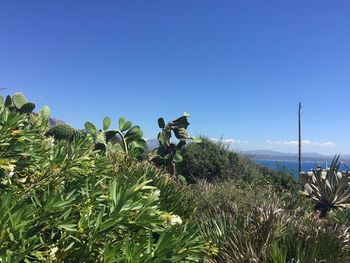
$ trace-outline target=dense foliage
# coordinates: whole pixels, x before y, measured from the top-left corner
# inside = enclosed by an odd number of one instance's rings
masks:
[[[298,191],[299,183],[288,172],[281,169],[280,171],[275,171],[258,165],[244,156],[229,150],[229,145],[220,141],[216,142],[204,137],[203,137],[200,144],[188,144],[182,151],[182,155],[184,160],[178,168],[178,172],[187,178],[189,182],[194,182],[204,180],[209,182],[231,180],[232,179],[240,179],[250,183],[256,179],[265,180],[265,184],[270,184],[279,190],[292,190],[294,193]]]
[[[47,132],[50,128],[47,110],[38,114],[19,112],[0,103],[0,202],[0,262],[9,262],[36,261],[45,262],[182,262],[200,261],[210,248],[199,234],[199,229],[189,218],[191,208],[187,203],[182,188],[150,164],[136,161],[125,156],[124,152],[117,154],[105,154],[95,148],[95,137],[80,131],[66,139],[49,136]],[[173,204],[169,202],[169,198],[174,199]]]
[[[336,158],[329,170],[316,170],[311,173],[304,188],[289,175],[260,167],[242,156],[229,150],[224,144],[203,138],[201,143],[182,144],[190,138],[186,129],[177,134],[181,128],[176,121],[187,119],[186,115],[170,123],[167,130],[163,120],[159,125],[164,133],[173,132],[182,145],[173,152],[163,154],[172,143],[169,137],[160,137],[169,141],[147,155],[141,128],[120,117],[118,128],[110,129],[112,120],[106,116],[100,129],[90,122],[86,123],[84,130],[76,130],[63,122],[51,127],[48,106],[34,114],[35,103],[27,102],[22,94],[17,93],[4,99],[0,98],[0,262],[199,262],[214,263],[271,262],[276,263],[291,262],[350,262],[350,225],[348,205],[350,201],[348,173],[339,173],[339,163]],[[163,158],[159,168],[154,165],[156,156]],[[174,165],[169,170],[169,164],[176,160],[177,173],[174,177]],[[191,184],[179,180],[179,174],[183,175]]]

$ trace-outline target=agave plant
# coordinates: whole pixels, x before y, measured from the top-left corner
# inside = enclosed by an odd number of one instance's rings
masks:
[[[331,164],[330,168],[324,170],[324,169],[319,168],[308,173],[308,181],[305,185],[304,189],[303,194],[313,200],[315,204],[314,208],[315,212],[319,213],[319,218],[324,218],[330,210],[334,209],[343,208],[350,208],[350,191],[349,182],[350,184],[349,172],[347,171],[343,173],[339,172],[341,162],[339,162],[339,155],[335,156]]]
[[[314,215],[298,209],[297,211],[293,211],[289,219],[285,224],[286,230],[284,234],[281,238],[277,239],[269,250],[269,258],[268,262],[275,263],[289,263],[334,262],[349,262],[350,258],[349,249],[349,230],[346,226],[328,221],[327,223],[314,217]]]

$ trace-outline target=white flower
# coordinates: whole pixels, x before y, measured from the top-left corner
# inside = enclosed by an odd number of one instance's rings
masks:
[[[177,215],[171,215],[170,221],[170,225],[174,226],[174,225],[178,224],[181,225],[182,223],[182,219]]]
[[[182,219],[177,215],[173,215],[175,214],[164,212],[166,213],[163,213],[159,216],[165,221],[163,222],[167,225],[165,226],[174,226],[178,224],[179,225],[183,224],[182,223]]]
[[[46,139],[46,143],[51,147],[55,146],[54,145],[55,140],[54,137],[49,137]]]
[[[14,174],[15,165],[11,164],[8,166],[8,172],[7,176],[10,178],[12,178],[12,177]]]
[[[55,146],[54,145],[55,140],[54,137],[49,137],[51,138],[50,143],[51,147]]]
[[[50,255],[53,259],[55,256],[55,255],[59,249],[57,248],[59,247],[55,246],[51,248],[50,251]]]
[[[160,190],[156,190],[154,193],[154,195],[156,198],[156,200],[158,200],[160,195]]]
[[[11,164],[7,167],[9,167],[9,171],[12,172],[14,171],[15,167],[15,165],[13,164]]]

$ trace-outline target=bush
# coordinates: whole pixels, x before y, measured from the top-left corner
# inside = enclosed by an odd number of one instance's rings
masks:
[[[194,218],[199,224],[203,238],[212,241],[214,246],[218,248],[216,253],[205,262],[216,263],[222,263],[231,262],[235,263],[248,262],[271,262],[275,263],[288,262],[349,262],[350,256],[349,227],[343,224],[345,218],[348,214],[337,214],[329,221],[322,221],[315,218],[313,214],[305,212],[305,207],[300,207],[297,202],[290,204],[290,196],[285,193],[274,192],[272,187],[257,183],[249,184],[245,182],[233,180],[212,184],[205,182],[193,186],[194,196],[193,202],[195,202],[197,207]]]
[[[0,262],[186,262],[197,262],[206,256],[207,244],[199,234],[199,228],[187,216],[194,210],[190,204],[180,209],[187,199],[184,190],[149,164],[135,161],[127,158],[95,151],[93,138],[88,134],[81,133],[77,136],[68,140],[57,140],[45,135],[50,126],[48,117],[43,115],[13,111],[0,102]]]
[[[47,108],[37,114],[32,112],[34,103],[21,105],[24,96],[17,94],[14,107],[9,98],[4,102],[0,96],[0,262],[204,262],[208,263],[235,262],[350,262],[349,224],[349,210],[330,210],[329,217],[321,219],[306,211],[312,209],[310,204],[299,197],[300,186],[292,177],[257,165],[243,156],[228,150],[227,146],[204,139],[202,144],[190,144],[183,149],[184,162],[178,171],[197,184],[185,185],[165,174],[146,160],[141,161],[142,155],[135,158],[119,150],[110,143],[106,143],[103,151],[96,149],[96,137],[69,127],[60,126],[58,138],[49,137],[50,120]]]
[[[178,172],[192,182],[200,180],[205,180],[211,182],[218,180],[237,178],[242,178],[249,179],[259,175],[259,171],[256,165],[247,159],[229,150],[227,145],[221,142],[214,142],[207,138],[202,138],[202,143],[196,144],[188,144],[182,151],[183,161],[179,167]]]
[[[211,182],[235,179],[250,183],[257,180],[262,181],[263,185],[268,184],[272,185],[277,191],[290,191],[297,194],[300,189],[300,184],[290,175],[282,171],[275,171],[257,164],[250,160],[244,156],[229,150],[229,146],[221,142],[214,142],[207,138],[202,138],[203,142],[198,144],[190,144],[185,147],[182,153],[184,160],[177,171],[186,178],[191,183],[203,180]]]

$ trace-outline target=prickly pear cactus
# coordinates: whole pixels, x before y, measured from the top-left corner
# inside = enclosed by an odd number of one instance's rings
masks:
[[[8,95],[5,100],[5,107],[7,107],[8,108],[12,106],[12,97],[9,95]]]
[[[187,129],[190,123],[188,121],[189,114],[184,112],[184,115],[167,124],[166,125],[163,118],[158,118],[158,125],[161,131],[158,135],[159,146],[156,150],[156,156],[152,159],[156,164],[161,165],[165,165],[169,173],[172,177],[176,177],[176,163],[180,163],[183,159],[179,152],[186,144],[190,139],[194,144],[202,141],[198,138],[190,137],[188,133]],[[177,144],[171,141],[172,135],[173,133],[178,140]]]
[[[16,93],[12,95],[12,101],[15,107],[19,110],[20,110],[23,105],[27,103],[27,101],[25,97],[22,93]]]
[[[20,113],[29,113],[33,111],[35,107],[35,104],[30,102],[26,102],[28,103],[23,104],[19,110]]]
[[[104,152],[110,145],[114,150],[118,149],[124,152],[126,156],[136,157],[137,158],[143,154],[147,148],[146,140],[142,139],[143,133],[139,126],[132,126],[131,122],[125,120],[122,116],[119,120],[119,129],[114,129],[108,130],[111,124],[111,120],[109,117],[105,117],[103,121],[103,130],[98,131],[94,124],[90,122],[85,122],[85,129],[93,138],[95,142],[95,149]],[[118,144],[121,147],[114,147]]]
[[[11,111],[28,114],[32,112],[34,110],[35,106],[35,104],[31,102],[27,102],[26,98],[25,97],[22,93],[16,93],[11,96],[7,96],[5,102],[5,107],[6,107]]]

